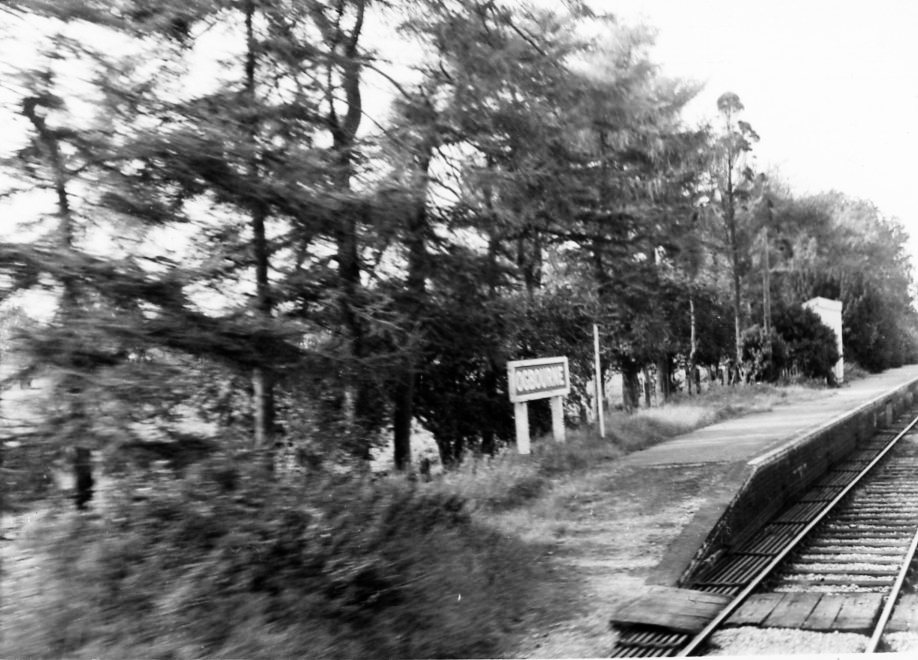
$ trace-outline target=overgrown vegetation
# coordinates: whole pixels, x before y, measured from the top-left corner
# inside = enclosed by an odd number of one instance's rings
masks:
[[[536,582],[535,550],[473,519],[463,498],[442,488],[423,487],[392,479],[319,478],[307,484],[267,483],[235,456],[206,461],[179,477],[164,469],[117,483],[91,518],[59,510],[27,528],[22,550],[41,570],[18,583],[5,574],[3,608],[4,632],[0,652],[5,657],[444,657],[488,655],[505,624],[524,606]]]
[[[744,333],[743,353],[744,361],[748,364],[750,380],[775,382],[781,379],[815,379],[835,385],[834,367],[840,358],[835,332],[823,323],[816,313],[806,308],[793,306],[783,309],[776,316],[773,329],[767,332],[759,326],[753,326]]]
[[[4,596],[0,609],[5,626],[0,648],[3,657],[364,657],[480,657],[493,655],[508,630],[538,593],[540,558],[551,538],[534,538],[532,532],[493,524],[495,513],[527,511],[555,522],[563,518],[562,501],[554,502],[553,485],[638,449],[726,417],[768,408],[804,391],[760,386],[724,391],[631,416],[616,414],[609,418],[610,438],[601,441],[595,434],[575,433],[565,445],[539,440],[532,458],[510,452],[466,464],[429,483],[401,479],[309,474],[295,479],[266,481],[254,455],[219,454],[177,470],[163,460],[113,482],[97,499],[92,516],[54,507],[24,527],[12,553],[7,549],[2,576]]]

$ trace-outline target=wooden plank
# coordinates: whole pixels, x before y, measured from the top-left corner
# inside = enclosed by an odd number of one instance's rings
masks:
[[[900,561],[899,565],[890,564],[886,566],[881,566],[877,565],[867,568],[868,567],[853,569],[846,566],[826,566],[825,563],[813,562],[794,562],[789,569],[802,571],[807,570],[811,571],[813,574],[831,576],[839,575],[854,576],[896,576],[899,571]],[[820,565],[820,568],[811,568],[812,564]]]
[[[842,594],[823,594],[813,610],[800,627],[805,630],[822,631],[830,631],[835,630],[834,625],[835,620],[843,604],[848,597]]]
[[[900,540],[893,542],[887,539],[869,539],[848,538],[829,541],[819,541],[808,547],[807,552],[818,549],[827,548],[834,552],[836,550],[841,551],[847,548],[855,548],[859,551],[863,548],[878,548],[882,550],[887,551],[893,547],[907,547],[909,541],[905,540]]]
[[[908,594],[901,596],[894,609],[886,630],[892,632],[913,632],[918,631],[918,595],[914,594]]]
[[[821,587],[830,586],[843,587],[853,585],[868,587],[882,587],[891,586],[895,580],[894,576],[877,576],[873,579],[863,575],[838,575],[826,574],[813,577],[797,574],[792,574],[784,578],[786,584],[792,584],[801,588]]]
[[[860,593],[847,598],[836,618],[833,629],[840,631],[865,631],[871,629],[878,616],[883,603],[884,594],[878,593]]]
[[[775,593],[752,594],[725,622],[726,627],[750,625],[760,625],[776,606],[783,598],[783,594]]]
[[[796,558],[794,563],[833,563],[833,558],[840,555],[857,557],[863,561],[873,563],[901,563],[902,551],[898,548],[893,549],[885,548],[874,548],[850,549],[838,548],[828,549],[808,549]],[[834,560],[837,561],[851,561],[849,560]]]
[[[788,592],[761,624],[765,627],[799,628],[814,609],[822,594],[816,593],[794,592]]]
[[[644,594],[619,606],[612,614],[611,623],[618,626],[639,625],[650,625],[681,632],[695,633],[703,629],[731,599],[727,596],[694,590],[665,587],[653,587]]]

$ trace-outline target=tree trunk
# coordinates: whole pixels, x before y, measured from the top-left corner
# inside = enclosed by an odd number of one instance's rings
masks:
[[[763,326],[765,331],[766,337],[770,337],[771,325],[771,298],[770,267],[768,226],[766,225],[764,231],[763,275]],[[771,207],[769,201],[769,220],[771,216]]]
[[[269,373],[263,367],[256,367],[252,371],[254,434],[254,445],[258,448],[271,448],[273,444],[274,404],[273,387]]]
[[[487,228],[488,238],[485,279],[488,292],[488,299],[492,300],[497,297],[500,284],[500,276],[498,259],[500,251],[500,236],[497,223],[497,215],[494,209],[493,200],[494,192],[487,177],[483,185],[484,201],[490,221]],[[504,405],[504,401],[500,400],[498,393],[499,356],[493,354],[489,356],[488,369],[484,376],[483,383],[489,407],[495,405]],[[481,451],[486,454],[493,455],[496,449],[495,436],[494,430],[491,426],[494,415],[489,414],[481,427]],[[489,169],[493,169],[495,164],[492,156],[488,155],[486,161]]]
[[[447,469],[454,467],[461,461],[464,445],[462,438],[456,430],[446,435],[435,435],[435,441],[437,444],[442,465]]]
[[[403,362],[403,370],[394,388],[393,395],[393,456],[396,469],[402,471],[410,467],[411,461],[411,429],[414,412],[414,396],[416,377],[416,348],[410,346]],[[416,237],[416,240],[409,240],[409,244],[416,244],[409,248],[409,274],[407,287],[409,299],[405,315],[409,318],[417,318],[425,288],[423,271],[426,267],[426,250],[423,237]]]
[[[433,152],[433,142],[428,140],[422,145],[417,166],[417,195],[414,208],[406,227],[405,244],[407,251],[407,273],[405,289],[406,298],[405,317],[415,321],[414,333],[422,335],[424,329],[417,321],[422,317],[426,306],[426,281],[429,269],[428,238],[430,231],[427,212],[427,199],[429,168]],[[411,465],[411,426],[414,410],[414,394],[417,372],[418,351],[423,350],[424,338],[420,335],[407,350],[404,372],[395,390],[394,431],[394,461],[396,469],[405,470]]]
[[[85,509],[87,503],[92,499],[94,482],[92,466],[92,455],[90,449],[83,447],[74,447],[73,468],[75,480],[75,486],[74,499],[77,508],[81,510]]]
[[[255,310],[257,315],[266,321],[272,317],[273,307],[270,293],[269,272],[270,250],[266,236],[267,209],[259,199],[253,198],[250,202],[250,222],[252,233],[252,245],[255,273]],[[273,379],[267,366],[261,365],[253,369],[251,376],[253,395],[253,416],[254,420],[253,439],[254,447],[262,449],[273,449],[274,411]],[[245,76],[246,94],[251,105],[251,119],[248,123],[249,138],[252,154],[250,165],[250,176],[258,182],[261,178],[257,137],[259,128],[255,110],[256,98],[256,47],[253,23],[255,8],[253,0],[248,0],[245,6],[246,51],[245,66]]]
[[[269,366],[262,365],[252,370],[254,422],[254,445],[259,448],[271,448],[273,444],[275,414],[273,377]],[[266,322],[272,317],[273,311],[268,274],[269,262],[269,248],[265,234],[265,214],[262,209],[256,209],[252,216],[253,250],[255,262],[256,286],[256,313]]]
[[[68,253],[73,250],[75,227],[67,189],[68,177],[57,137],[48,128],[44,117],[35,110],[43,104],[39,97],[31,97],[23,100],[23,115],[29,120],[36,132],[43,153],[53,174],[58,216],[57,243],[62,252]],[[71,373],[66,373],[58,387],[65,398],[67,412],[65,423],[68,435],[72,438],[84,439],[89,431],[89,420],[82,401],[83,383],[78,371],[79,367],[73,362]],[[73,472],[75,488],[75,504],[78,509],[83,509],[92,497],[93,484],[91,450],[85,446],[73,445]],[[61,277],[62,292],[58,314],[59,323],[65,328],[75,328],[79,311],[79,283],[75,276],[68,275]],[[72,346],[71,350],[75,352],[78,347]]]
[[[362,0],[354,4],[356,15],[350,31],[343,26],[340,6],[336,16],[330,20],[326,15],[327,7],[318,2],[311,6],[310,11],[326,45],[331,47],[333,54],[326,62],[328,81],[340,80],[340,91],[329,87],[325,90],[327,107],[326,119],[332,139],[332,149],[336,157],[335,179],[340,190],[345,193],[351,190],[352,168],[352,153],[363,114],[361,91],[361,66],[358,44],[362,31],[366,1]],[[357,443],[358,455],[368,459],[370,455],[368,441],[360,436],[366,431],[364,424],[372,409],[368,386],[359,376],[366,349],[366,330],[358,314],[361,270],[358,235],[360,209],[349,203],[337,219],[336,239],[339,288],[339,307],[349,346],[349,364],[345,371],[344,400],[353,404],[345,407],[344,413],[347,432]],[[344,115],[338,112],[338,104],[341,100],[343,90]]]
[[[641,371],[643,376],[643,389],[645,405],[646,409],[652,407],[653,383],[648,368],[644,367]]]
[[[491,428],[483,428],[481,434],[482,434],[481,447],[481,452],[490,456],[493,456],[496,448],[495,443],[495,434]]]
[[[731,259],[732,303],[734,318],[735,359],[737,368],[742,364],[742,318],[741,295],[741,278],[739,270],[739,247],[737,243],[736,230],[734,219],[731,217],[730,221]]]
[[[522,275],[527,293],[531,299],[542,286],[542,270],[543,266],[542,241],[540,232],[530,226],[517,240],[517,266]]]
[[[694,296],[690,293],[689,300],[690,322],[690,351],[688,361],[686,378],[687,388],[687,394],[692,395],[692,385],[695,381],[697,348],[697,322],[694,301]],[[696,389],[696,394],[700,394],[700,387]]]
[[[393,396],[394,403],[393,420],[393,443],[394,447],[393,456],[395,468],[400,471],[406,470],[411,464],[411,430],[413,415],[414,382],[415,376],[410,365],[401,381],[395,386]]]
[[[639,375],[641,370],[633,363],[627,360],[622,362],[621,366],[623,387],[622,393],[623,399],[623,404],[625,411],[631,413],[637,410],[640,404],[641,390]]]
[[[662,406],[669,398],[671,394],[671,372],[669,359],[665,358],[661,358],[656,361],[656,381],[655,386],[656,400],[657,406]]]
[[[367,407],[365,385],[360,382],[359,373],[364,355],[365,331],[357,311],[361,269],[358,251],[357,236],[357,224],[351,216],[339,221],[342,226],[336,231],[338,275],[340,289],[339,307],[348,345],[348,364],[345,370],[344,399],[348,404],[343,412],[348,435],[355,436],[360,433],[364,414]],[[369,453],[360,449],[359,454],[365,454],[369,459]]]

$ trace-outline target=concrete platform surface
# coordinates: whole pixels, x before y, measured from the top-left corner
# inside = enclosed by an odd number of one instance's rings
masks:
[[[710,486],[705,493],[705,502],[671,545],[651,578],[652,583],[671,586],[676,585],[683,572],[730,504],[740,492],[755,465],[847,417],[862,408],[877,404],[884,396],[918,382],[918,365],[910,365],[866,377],[842,386],[824,398],[780,405],[767,412],[756,413],[718,423],[675,438],[625,457],[622,461],[634,469],[647,471],[648,480],[658,478],[662,468],[684,466],[687,471],[696,472],[709,480]]]
[[[918,380],[918,365],[910,365],[863,378],[842,386],[824,399],[781,405],[768,412],[755,413],[715,424],[675,438],[628,456],[624,461],[636,465],[669,465],[683,463],[731,463],[755,459],[809,434],[890,392]]]

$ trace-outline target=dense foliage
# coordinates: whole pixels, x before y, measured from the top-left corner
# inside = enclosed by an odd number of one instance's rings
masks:
[[[175,437],[177,417],[220,421],[222,434],[249,435],[257,448],[292,444],[317,459],[366,461],[390,437],[397,469],[411,465],[411,431],[420,423],[435,435],[444,464],[455,464],[469,451],[492,452],[510,437],[506,361],[555,353],[571,357],[575,385],[568,410],[572,422],[587,416],[592,324],[599,324],[605,368],[623,373],[626,408],[638,405],[638,374],[653,372],[662,397],[671,390],[674,370],[733,363],[746,379],[822,373],[826,356],[804,359],[795,327],[778,319],[814,295],[843,301],[845,357],[876,371],[917,356],[911,277],[902,228],[871,205],[832,193],[800,200],[753,169],[749,156],[759,139],[735,93],[721,95],[713,125],[687,126],[680,112],[698,89],[662,75],[648,58],[649,33],[570,2],[563,11],[473,0],[419,1],[403,8],[360,0],[291,3],[280,0],[197,1],[140,11],[134,3],[22,1],[14,4],[21,17],[47,15],[47,51],[34,68],[19,70],[19,125],[25,138],[3,165],[16,187],[8,195],[22,223],[33,219],[23,202],[34,190],[51,192],[39,235],[0,243],[7,311],[39,291],[56,302],[54,313],[18,336],[16,368],[55,376],[52,398],[58,404],[40,433],[55,452],[77,434],[83,447],[102,450],[137,436],[136,423],[149,422]],[[762,345],[788,347],[787,365],[766,369],[743,347],[742,333],[756,324],[779,339]],[[422,53],[397,77],[374,40],[378,31]],[[379,86],[385,87],[389,115],[368,108]],[[80,71],[85,84],[69,85],[62,63]],[[118,46],[101,52],[92,36],[101,33]],[[194,71],[204,63],[220,73],[204,82]],[[89,411],[102,401],[109,411],[102,419]],[[176,417],[176,400],[191,406]]]

